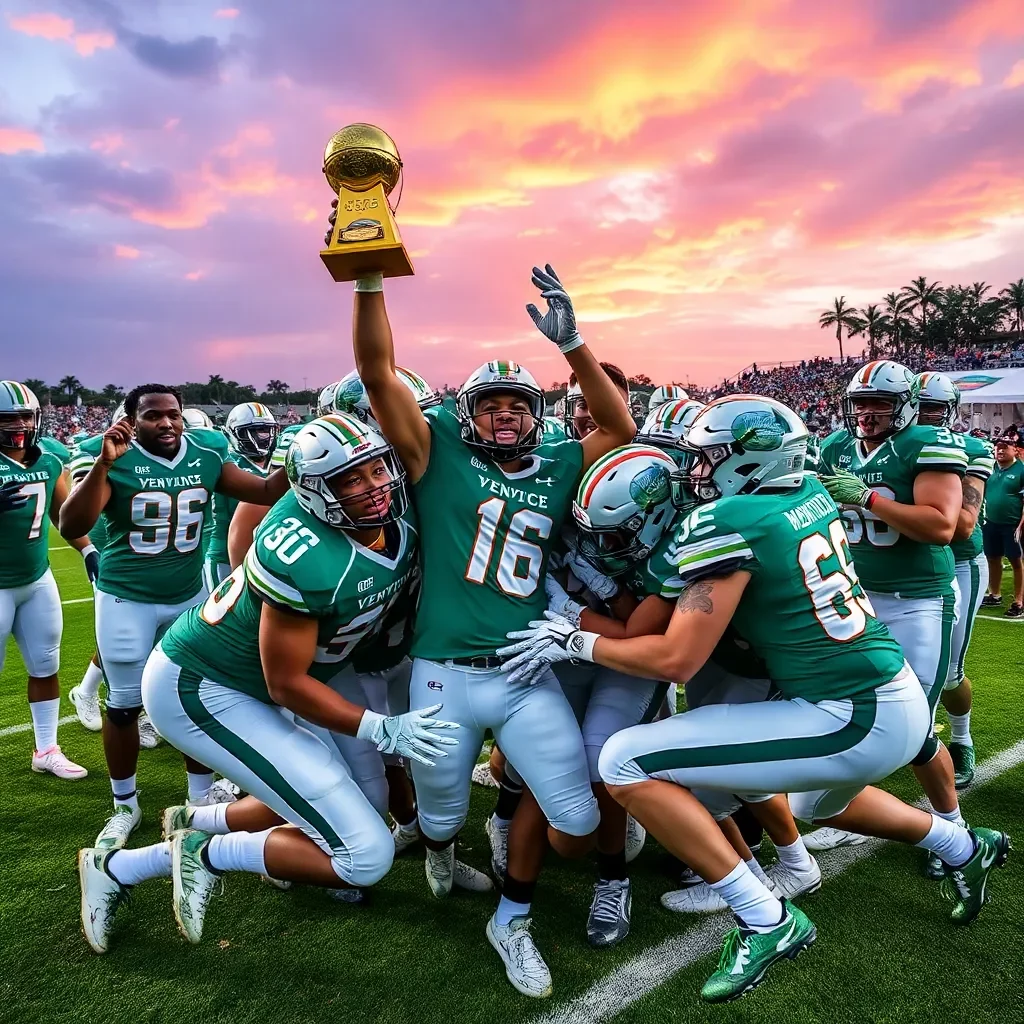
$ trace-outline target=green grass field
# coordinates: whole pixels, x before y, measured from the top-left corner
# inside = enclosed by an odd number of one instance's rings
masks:
[[[100,740],[73,721],[60,727],[64,751],[89,769],[89,779],[74,784],[30,773],[31,731],[4,731],[28,722],[23,665],[11,643],[0,689],[0,764],[4,794],[0,842],[0,1023],[191,1021],[218,1024],[360,1021],[478,1024],[514,1020],[647,1022],[656,1020],[790,1022],[1001,1022],[1020,1019],[1021,962],[1018,958],[1024,919],[1024,850],[992,882],[993,902],[974,926],[960,930],[951,924],[937,886],[920,875],[920,851],[887,846],[862,857],[802,903],[820,930],[817,944],[795,963],[777,966],[765,985],[738,1003],[716,1008],[699,1003],[697,990],[714,965],[709,950],[728,924],[723,918],[685,918],[662,910],[657,897],[674,884],[653,841],[634,864],[633,933],[614,951],[591,951],[584,928],[594,876],[590,864],[565,865],[552,859],[542,878],[534,906],[535,934],[554,974],[555,998],[541,1004],[513,992],[482,932],[495,900],[458,894],[442,904],[429,896],[418,851],[400,858],[367,907],[344,907],[311,888],[281,893],[248,876],[233,875],[209,911],[203,944],[192,947],[178,937],[170,908],[170,881],[156,881],[137,887],[132,904],[121,909],[111,951],[95,957],[79,933],[75,851],[91,842],[109,811],[110,798]],[[980,762],[1016,745],[1023,735],[1024,628],[988,614],[978,623],[967,666],[975,685],[974,735]],[[94,647],[90,593],[79,557],[55,538],[51,561],[64,600],[63,691],[78,682]],[[132,845],[158,840],[160,809],[186,796],[181,758],[165,745],[142,754],[138,776],[145,819]],[[967,819],[1024,837],[1024,765],[1018,763],[964,796]],[[484,869],[489,858],[482,825],[495,791],[477,789],[460,848],[463,858]],[[920,796],[906,769],[886,784],[907,799]],[[846,854],[837,850],[820,858],[826,872]]]

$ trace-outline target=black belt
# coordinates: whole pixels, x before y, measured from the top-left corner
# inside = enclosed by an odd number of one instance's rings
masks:
[[[500,668],[503,664],[503,660],[494,654],[489,656],[484,656],[457,658],[451,659],[451,664],[463,667],[468,667],[476,669],[491,669]]]

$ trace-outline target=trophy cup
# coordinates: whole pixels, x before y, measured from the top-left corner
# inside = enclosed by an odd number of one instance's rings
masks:
[[[331,188],[338,196],[337,216],[328,246],[320,252],[321,258],[335,281],[349,281],[373,272],[381,272],[386,278],[414,274],[412,263],[402,242],[388,198],[401,178],[402,163],[395,143],[384,131],[373,125],[357,123],[342,128],[330,139],[325,150],[323,172]]]

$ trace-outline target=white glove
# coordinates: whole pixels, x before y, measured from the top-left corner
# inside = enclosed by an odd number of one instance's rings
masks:
[[[509,632],[506,637],[520,642],[500,649],[496,653],[500,656],[509,658],[502,667],[509,673],[509,683],[527,682],[532,685],[537,682],[548,667],[561,661],[592,661],[594,645],[600,634],[578,630],[569,620],[550,611],[545,611],[543,620],[531,621],[527,630]]]
[[[577,629],[580,625],[580,617],[586,606],[572,599],[552,575],[549,573],[544,576],[544,584],[548,599],[548,609],[570,621]]]
[[[548,302],[548,311],[542,316],[534,303],[527,304],[526,308],[537,328],[565,354],[583,345],[583,340],[578,332],[572,302],[551,265],[546,263],[544,270],[534,266],[531,281],[540,291],[540,296]]]
[[[590,592],[601,601],[608,601],[619,593],[619,586],[614,580],[604,575],[592,565],[573,547],[568,550],[564,558],[564,563]]]
[[[379,752],[409,757],[428,766],[434,766],[435,761],[431,759],[449,756],[443,747],[457,746],[459,742],[457,738],[439,735],[441,731],[459,729],[458,724],[437,719],[433,717],[444,705],[438,704],[430,707],[396,716],[385,717],[368,709],[364,711],[356,736],[373,743]]]

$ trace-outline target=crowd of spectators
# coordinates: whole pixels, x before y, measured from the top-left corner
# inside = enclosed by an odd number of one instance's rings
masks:
[[[91,435],[100,433],[108,427],[112,410],[105,406],[46,405],[42,406],[42,431],[44,435],[53,437],[66,445],[74,435],[83,431]]]

